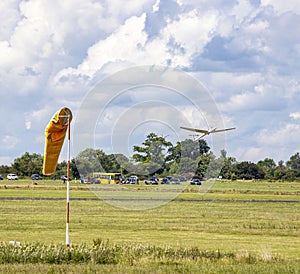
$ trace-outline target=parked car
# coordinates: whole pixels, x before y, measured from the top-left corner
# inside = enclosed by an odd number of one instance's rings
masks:
[[[158,185],[158,183],[159,179],[157,177],[153,176],[151,177],[147,180],[145,180],[145,184],[150,185]]]
[[[132,183],[137,184],[139,184],[139,180],[138,176],[134,175],[130,176],[131,180],[132,178]]]
[[[137,176],[131,176],[131,177],[124,179],[126,180],[122,183],[129,184],[139,184],[138,181]]]
[[[0,180],[3,180],[3,178],[1,174],[0,176]]]
[[[32,174],[30,178],[33,180],[40,180],[43,178],[38,174]]]
[[[170,181],[171,181],[172,184],[180,184],[180,179],[178,178],[172,177]]]
[[[187,180],[186,177],[182,176],[179,177],[180,182],[185,182]]]
[[[8,174],[7,177],[8,180],[18,180],[18,176],[15,174]]]
[[[191,185],[202,185],[202,182],[198,179],[192,179],[190,182]]]
[[[170,182],[169,178],[166,177],[162,179],[161,184],[169,184]]]

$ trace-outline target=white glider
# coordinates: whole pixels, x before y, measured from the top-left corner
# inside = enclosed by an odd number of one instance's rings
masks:
[[[199,139],[203,137],[212,133],[215,133],[227,131],[237,129],[235,128],[231,128],[219,129],[215,128],[211,130],[206,130],[194,128],[184,127],[180,127],[180,128],[191,131],[198,133],[202,133],[202,135],[196,134],[198,135],[193,135],[193,136],[198,138],[196,139]]]

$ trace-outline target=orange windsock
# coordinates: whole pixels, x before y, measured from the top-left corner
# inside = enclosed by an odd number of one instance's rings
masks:
[[[43,170],[43,174],[49,176],[54,174],[56,169],[57,164],[60,153],[65,137],[68,127],[72,119],[72,113],[70,109],[65,107],[57,111],[52,118],[47,126],[45,130],[45,142],[44,153]]]

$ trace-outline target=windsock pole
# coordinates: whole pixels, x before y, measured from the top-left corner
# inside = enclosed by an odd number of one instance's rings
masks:
[[[67,170],[67,192],[66,197],[67,195],[66,204],[66,246],[68,249],[70,245],[69,230],[69,211],[70,193],[70,134],[70,117],[68,114],[68,129],[67,127],[68,133],[68,149],[67,147],[68,152],[67,159],[68,157]]]

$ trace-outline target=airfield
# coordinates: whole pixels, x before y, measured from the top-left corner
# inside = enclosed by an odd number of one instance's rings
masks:
[[[96,241],[105,242],[127,248],[148,247],[163,248],[167,250],[198,250],[223,254],[234,254],[235,260],[223,258],[219,260],[206,258],[213,271],[226,268],[243,272],[245,269],[258,270],[262,267],[270,271],[279,270],[283,273],[293,273],[300,266],[300,184],[295,182],[239,181],[227,181],[215,180],[205,193],[201,193],[201,186],[191,186],[187,181],[184,188],[178,192],[178,186],[172,185],[165,186],[133,185],[115,186],[109,189],[102,185],[94,186],[71,182],[70,197],[70,234],[71,248],[84,244],[89,245]],[[47,245],[65,245],[65,211],[66,187],[63,183],[44,180],[34,182],[29,180],[9,181],[3,180],[0,184],[0,203],[1,207],[0,240],[3,248],[12,240],[21,244],[39,242]],[[150,273],[166,260],[166,268],[160,273],[173,272],[175,263],[179,266],[178,270],[209,271],[203,267],[203,258],[172,258],[150,259],[151,255],[144,257],[140,253],[141,259],[137,257],[132,267],[126,260],[115,264],[115,268],[107,269],[123,269],[128,273],[137,271],[137,265],[145,263],[145,273]],[[158,205],[148,209],[136,210],[138,205],[148,205]],[[96,265],[95,270],[105,272],[107,267]],[[0,270],[7,269],[1,257]],[[176,193],[176,197],[170,200],[169,193]],[[253,258],[253,263],[245,258]],[[293,272],[286,272],[287,268]],[[132,202],[134,207],[130,208]],[[71,270],[66,266],[67,271]]]

